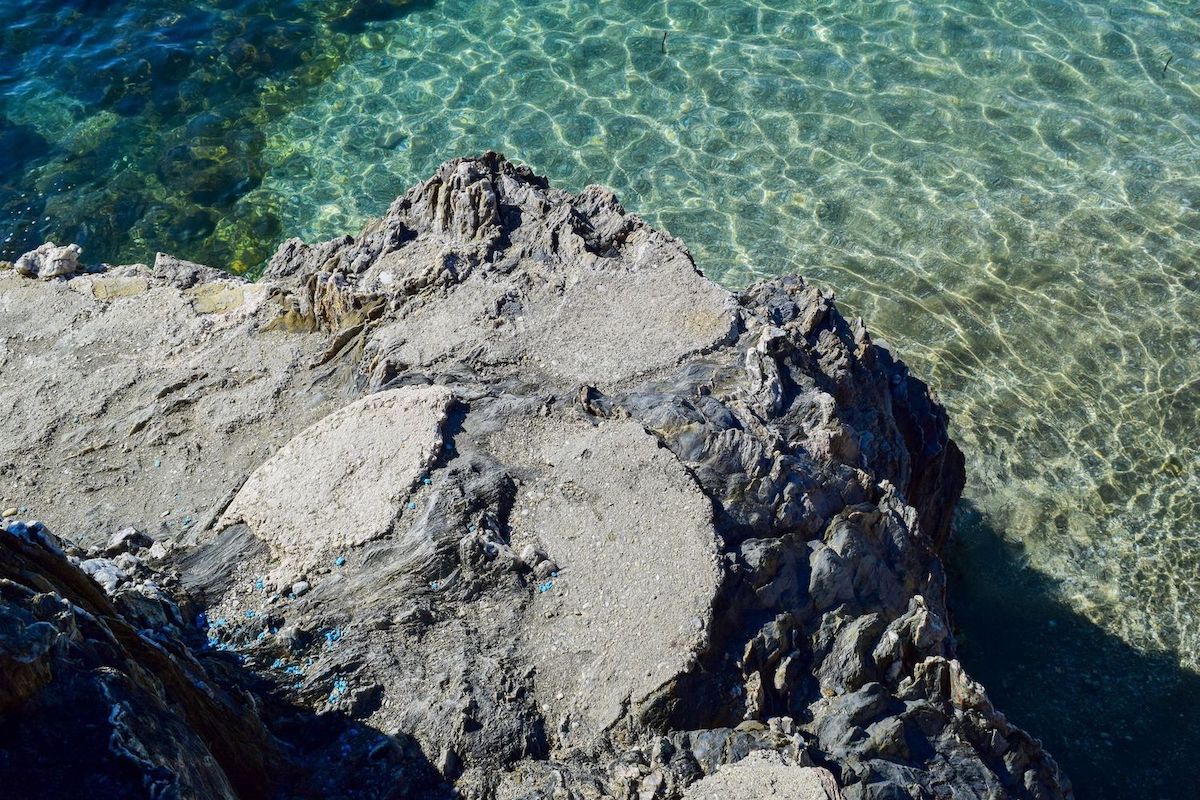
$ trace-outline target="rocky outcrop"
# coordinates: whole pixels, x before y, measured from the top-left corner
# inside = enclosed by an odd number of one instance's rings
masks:
[[[1008,723],[955,660],[939,554],[963,480],[963,464],[935,398],[861,323],[841,317],[830,295],[795,277],[766,281],[732,295],[701,276],[682,244],[626,213],[607,190],[562,191],[494,154],[444,165],[354,238],[282,245],[259,283],[249,284],[194,268],[121,267],[43,283],[0,272],[0,305],[35,306],[43,323],[33,332],[0,313],[0,406],[7,411],[0,468],[26,505],[81,546],[75,560],[19,527],[5,546],[45,551],[24,581],[28,594],[4,602],[28,632],[44,596],[65,596],[64,582],[89,586],[94,603],[150,583],[194,624],[128,624],[138,639],[167,640],[166,650],[213,693],[245,698],[244,729],[205,730],[168,683],[147,718],[171,718],[171,746],[143,747],[142,775],[160,767],[191,788],[224,780],[236,796],[261,796],[261,786],[239,786],[245,763],[203,754],[213,741],[261,741],[251,773],[273,788],[338,786],[344,797],[445,792],[480,798],[663,798],[807,796],[818,798],[1069,798],[1071,788],[1036,740]],[[36,730],[49,680],[96,680],[23,634],[6,639],[0,668],[20,687],[0,713]],[[298,759],[302,729],[343,725],[330,749]],[[155,541],[113,559],[107,538],[130,524]],[[72,728],[112,764],[111,722]],[[144,652],[105,653],[114,674],[142,676]],[[364,762],[351,794],[337,751]],[[203,777],[172,771],[181,759],[210,765]]]

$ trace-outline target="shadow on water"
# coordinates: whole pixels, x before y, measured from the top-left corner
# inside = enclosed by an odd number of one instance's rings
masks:
[[[1183,800],[1196,797],[1200,781],[1200,722],[1195,715],[1200,703],[1200,675],[1182,668],[1171,654],[1141,653],[1079,615],[1062,601],[1055,582],[1029,566],[1020,547],[1004,540],[979,510],[964,500],[956,520],[955,536],[945,555],[951,578],[950,602],[959,643],[959,657],[970,674],[986,686],[993,701],[1015,723],[1040,738],[1071,779],[1080,800],[1122,800],[1132,798]]]

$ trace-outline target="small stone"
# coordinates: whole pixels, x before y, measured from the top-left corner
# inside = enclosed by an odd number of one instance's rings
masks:
[[[112,535],[105,546],[106,553],[111,556],[124,552],[136,553],[145,548],[151,547],[155,542],[152,538],[132,527],[127,527]]]
[[[81,570],[90,576],[104,589],[107,594],[112,595],[127,578],[126,574],[113,560],[105,558],[96,558],[83,561],[80,565]]]
[[[460,762],[457,753],[451,748],[442,748],[437,765],[438,771],[447,779],[452,780],[458,776],[460,769]]]
[[[520,557],[522,562],[531,569],[535,567],[541,562],[547,559],[547,555],[544,551],[532,544],[528,544],[522,549]]]
[[[304,596],[310,589],[310,584],[306,581],[298,581],[293,583],[291,588],[292,594],[296,597]]]
[[[533,570],[535,578],[541,581],[544,581],[557,574],[557,565],[552,560],[546,559],[537,563]]]
[[[16,517],[18,513],[18,509],[15,507],[10,507],[3,510],[2,517],[7,518]]]
[[[140,559],[136,556],[128,552],[122,552],[115,556],[113,561],[119,568],[127,573],[132,572],[137,568],[140,563]]]
[[[45,280],[72,275],[80,270],[79,256],[82,248],[75,244],[58,247],[52,242],[47,242],[34,250],[24,254],[14,264],[15,271],[23,276]]]
[[[155,541],[149,548],[148,553],[150,558],[158,560],[166,557],[174,546],[170,542],[162,541]]]

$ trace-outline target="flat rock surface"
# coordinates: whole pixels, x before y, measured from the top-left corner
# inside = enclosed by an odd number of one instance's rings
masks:
[[[565,727],[577,738],[591,736],[616,723],[631,705],[635,710],[649,695],[685,670],[705,642],[720,579],[712,506],[682,465],[637,424],[629,420],[546,432],[541,438],[544,479],[526,485],[518,499],[511,540],[540,543],[559,569],[537,586],[528,636],[531,662],[538,670],[537,690],[541,701],[567,720]]]
[[[341,408],[298,434],[250,475],[233,500],[218,527],[244,521],[292,570],[301,571],[389,532],[408,497],[441,451],[443,423],[453,396],[445,387],[431,386],[389,390],[370,395]]]
[[[313,338],[276,333],[250,334],[264,309],[265,288],[235,280],[221,283],[242,293],[243,303],[219,313],[202,313],[190,294],[141,266],[37,284],[10,271],[0,271],[0,411],[6,422],[0,441],[0,496],[4,505],[27,509],[22,514],[52,522],[57,532],[94,544],[102,534],[131,524],[160,536],[180,537],[211,522],[245,478],[295,433],[351,398],[344,385],[322,384],[306,366],[325,344]]]
[[[826,769],[787,765],[770,759],[764,752],[757,752],[736,763],[722,767],[713,774],[689,786],[683,795],[684,800],[726,800],[731,797],[743,800],[842,800],[835,777]]]

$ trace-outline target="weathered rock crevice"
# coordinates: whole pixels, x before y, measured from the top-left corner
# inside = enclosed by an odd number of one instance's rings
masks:
[[[256,284],[162,256],[152,266],[78,268],[75,250],[47,247],[0,275],[1,473],[26,508],[72,544],[61,544],[39,523],[8,521],[0,538],[0,728],[18,731],[2,774],[55,724],[83,742],[74,762],[105,778],[99,796],[138,796],[138,780],[162,796],[699,798],[722,792],[765,798],[773,785],[810,798],[1070,798],[1070,785],[1037,741],[1007,722],[955,660],[940,555],[963,482],[963,462],[934,394],[858,321],[842,318],[831,295],[794,276],[761,282],[733,295],[701,276],[683,244],[627,213],[607,189],[567,193],[492,153],[447,163],[358,234],[322,243],[284,242]],[[41,322],[34,330],[15,321],[14,308],[33,309]],[[19,767],[31,781],[54,759]]]

